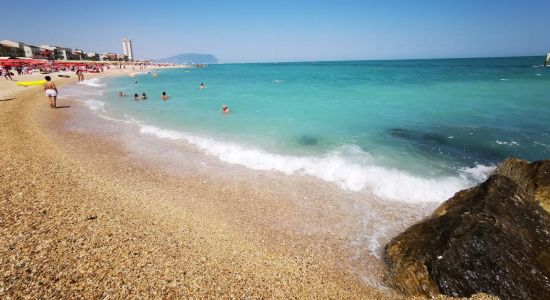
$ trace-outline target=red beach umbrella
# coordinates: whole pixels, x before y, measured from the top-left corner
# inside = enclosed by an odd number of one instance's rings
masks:
[[[29,59],[28,64],[33,65],[47,65],[50,64],[46,61],[38,60],[30,60]]]
[[[0,60],[0,66],[15,66],[34,65],[42,65],[49,64],[45,61],[30,59],[2,59],[4,60]]]
[[[0,60],[0,65],[3,66],[18,66],[24,64],[24,61],[26,60],[16,59],[2,59],[4,60]]]

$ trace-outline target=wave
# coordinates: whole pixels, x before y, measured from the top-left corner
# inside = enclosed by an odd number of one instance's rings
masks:
[[[100,112],[98,111],[105,112],[106,112],[105,107],[105,105],[106,103],[102,101],[93,99],[89,99],[84,101],[84,105],[94,112]]]
[[[497,140],[496,139],[496,143],[500,145],[518,146],[520,145],[518,143],[514,141],[509,142]]]
[[[101,83],[100,84],[101,80],[98,78],[91,78],[93,79],[88,79],[80,82],[76,84],[91,86],[92,87],[101,87],[106,85]]]
[[[219,141],[208,137],[204,137],[136,122],[140,128],[140,133],[152,135],[161,139],[182,140],[194,145],[204,153],[216,157],[225,162],[244,166],[250,169],[268,171],[278,171],[288,175],[296,174],[313,176],[328,182],[334,183],[346,190],[354,191],[369,190],[377,196],[388,199],[414,203],[423,202],[440,202],[449,198],[456,192],[462,189],[470,187],[485,179],[494,167],[479,165],[473,168],[464,168],[459,170],[459,175],[434,178],[426,178],[417,176],[401,170],[376,165],[368,153],[363,152],[357,145],[344,145],[322,156],[295,156],[272,153],[255,147],[246,147],[237,144]],[[362,156],[361,163],[350,160],[349,156]]]

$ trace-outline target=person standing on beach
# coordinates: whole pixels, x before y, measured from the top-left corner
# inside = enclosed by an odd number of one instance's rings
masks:
[[[56,85],[51,81],[51,77],[49,76],[45,76],[45,80],[47,81],[44,85],[44,89],[47,97],[49,98],[50,106],[52,108],[56,108],[56,100],[58,93],[58,91]]]
[[[11,68],[9,66],[5,66],[4,69],[4,76],[7,81],[9,77],[10,80],[14,80],[13,79],[11,76],[10,72]]]

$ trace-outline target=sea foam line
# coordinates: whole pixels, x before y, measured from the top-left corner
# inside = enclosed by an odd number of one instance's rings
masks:
[[[460,170],[460,176],[449,176],[437,178],[426,178],[415,176],[405,171],[379,166],[372,162],[368,164],[359,164],[346,159],[346,154],[361,152],[368,158],[368,153],[364,153],[356,145],[346,145],[322,156],[295,156],[272,153],[255,147],[245,147],[233,143],[223,142],[210,138],[139,123],[141,134],[148,134],[162,139],[183,140],[195,146],[204,153],[216,157],[225,162],[244,166],[250,169],[266,171],[278,171],[288,175],[294,174],[314,176],[323,180],[334,183],[346,190],[359,191],[366,188],[379,197],[406,202],[441,202],[452,196],[455,192],[473,185],[486,178],[493,168],[485,166],[478,166],[474,168],[465,168]]]
[[[93,79],[88,79],[80,82],[76,84],[91,86],[92,87],[101,87],[106,85],[99,82],[101,82],[99,78],[91,78]]]

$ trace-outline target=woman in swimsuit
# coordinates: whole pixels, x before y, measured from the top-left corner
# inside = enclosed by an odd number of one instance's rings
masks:
[[[51,77],[49,76],[45,76],[45,80],[47,81],[44,85],[44,89],[47,97],[49,98],[50,106],[52,108],[56,108],[56,100],[58,93],[58,91],[55,84],[51,81]]]

